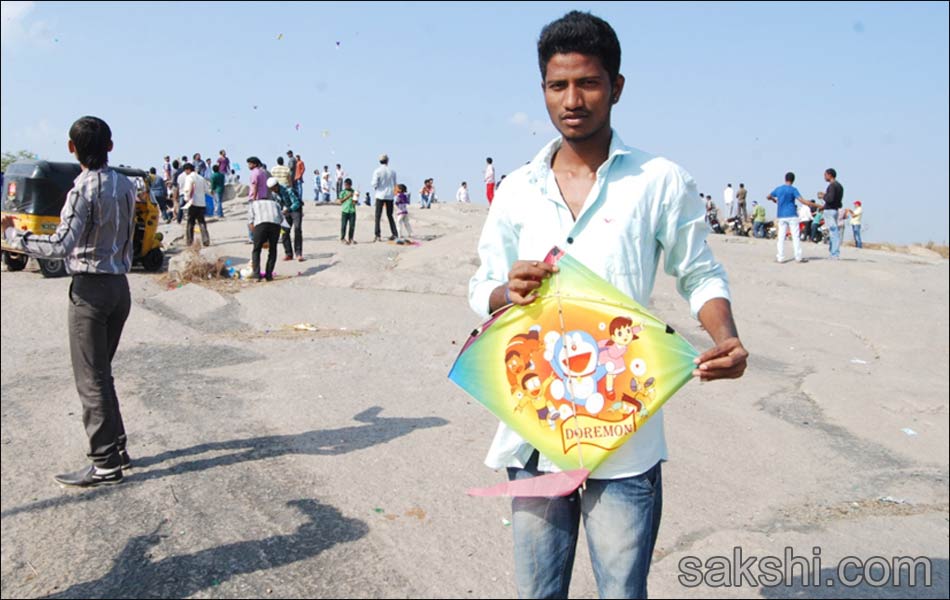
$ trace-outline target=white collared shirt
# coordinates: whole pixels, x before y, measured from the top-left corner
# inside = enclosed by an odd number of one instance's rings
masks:
[[[477,247],[482,264],[469,283],[470,307],[483,318],[489,317],[489,297],[494,289],[506,283],[511,265],[518,260],[542,260],[553,246],[560,247],[643,306],[648,305],[662,251],[664,270],[677,278],[677,290],[689,302],[694,318],[705,303],[715,298],[730,298],[726,274],[706,244],[705,208],[692,177],[673,162],[624,145],[614,131],[607,161],[598,169],[595,182],[576,221],[560,193],[550,162],[562,139],[558,138],[547,145],[530,163],[507,176],[490,209]],[[668,456],[663,429],[663,410],[659,411],[626,443],[597,468],[595,479],[613,479],[640,475]],[[500,423],[485,464],[493,469],[524,466],[534,449],[506,425]],[[542,455],[538,467],[543,471],[558,471],[557,467]]]

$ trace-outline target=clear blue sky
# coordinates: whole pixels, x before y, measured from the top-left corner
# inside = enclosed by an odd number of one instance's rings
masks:
[[[500,175],[528,161],[554,134],[542,103],[535,45],[541,26],[572,8],[587,9],[611,22],[620,37],[627,85],[613,122],[626,143],[669,158],[683,165],[718,203],[726,183],[745,183],[753,199],[762,199],[793,169],[799,189],[809,198],[824,188],[822,170],[836,167],[848,200],[864,200],[868,239],[902,242],[948,240],[948,70],[948,4],[764,4],[476,3],[468,4],[242,3],[3,3],[2,23],[2,150],[30,149],[49,159],[68,160],[64,142],[70,122],[85,113],[100,116],[113,126],[116,148],[111,162],[158,167],[164,154],[216,153],[222,147],[240,161],[254,153],[270,164],[290,147],[301,154],[310,169],[340,161],[364,191],[379,153],[388,152],[401,179],[414,188],[431,175],[442,198],[451,199],[461,179],[479,183],[486,156],[493,156]],[[484,202],[480,184],[472,197]]]

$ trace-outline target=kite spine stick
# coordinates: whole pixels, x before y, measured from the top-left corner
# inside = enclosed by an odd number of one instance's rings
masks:
[[[557,304],[559,321],[561,330],[561,336],[562,342],[566,349],[568,341],[566,337],[567,328],[565,322],[563,308],[561,300],[560,278],[559,273],[555,273],[554,277],[556,289],[555,296]],[[573,378],[568,376],[568,385],[571,396],[571,402],[573,415],[576,419],[577,412],[576,397],[574,389]],[[579,465],[581,469],[585,469],[582,449],[582,444],[578,441],[577,448]],[[586,491],[586,479],[582,484],[582,488]]]

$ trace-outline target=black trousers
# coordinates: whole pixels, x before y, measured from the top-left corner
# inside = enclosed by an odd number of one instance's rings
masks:
[[[302,233],[302,211],[286,213],[285,218],[292,228],[282,230],[281,241],[286,256],[302,256],[302,246],[303,242]],[[291,244],[291,230],[293,233],[293,247]]]
[[[381,219],[383,208],[385,205],[386,212],[390,227],[392,237],[398,237],[395,221],[393,215],[394,205],[394,201],[391,199],[382,200],[377,198],[375,209],[375,235],[377,238],[381,237]]]
[[[111,363],[118,347],[122,331],[131,307],[129,286],[125,275],[74,275],[69,290],[68,322],[70,354],[77,391],[83,406],[83,422],[90,445],[88,456],[98,467],[111,468],[120,466],[119,452],[125,449],[126,434],[113,379]]]
[[[341,226],[341,240],[346,239],[353,240],[355,230],[356,216],[356,212],[351,213],[342,213]],[[348,230],[348,238],[347,235],[347,228]]]
[[[188,216],[186,230],[186,244],[190,247],[194,241],[194,226],[197,221],[201,235],[202,245],[207,246],[211,244],[205,219],[206,209],[204,206],[199,207],[193,205],[188,208]]]
[[[262,223],[254,226],[253,237],[252,264],[252,279],[260,279],[260,257],[262,248],[265,242],[269,243],[268,255],[266,264],[265,275],[268,280],[272,278],[274,269],[277,261],[277,248],[281,229],[279,224],[275,223]]]

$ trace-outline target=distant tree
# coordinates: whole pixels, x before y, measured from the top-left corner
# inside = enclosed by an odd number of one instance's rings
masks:
[[[2,153],[2,167],[0,171],[6,172],[8,166],[18,160],[25,159],[30,160],[30,159],[34,160],[40,158],[35,153],[25,150],[19,150],[18,152],[14,153],[6,151]]]

